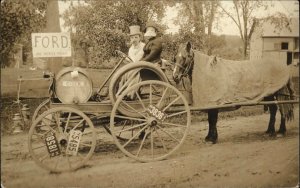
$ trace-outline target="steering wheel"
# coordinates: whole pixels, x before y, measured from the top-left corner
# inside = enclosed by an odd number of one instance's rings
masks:
[[[130,62],[133,62],[133,60],[127,55],[121,51],[119,50],[115,50],[115,53],[126,60]]]

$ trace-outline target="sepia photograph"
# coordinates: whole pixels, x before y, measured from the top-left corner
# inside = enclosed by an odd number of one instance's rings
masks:
[[[299,0],[293,0],[6,0],[1,0],[0,17],[1,107],[1,188],[235,188],[299,188]]]

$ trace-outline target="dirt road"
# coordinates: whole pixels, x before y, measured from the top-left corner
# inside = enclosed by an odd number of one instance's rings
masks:
[[[1,137],[1,181],[5,188],[33,188],[54,187],[65,188],[116,187],[220,187],[294,187],[298,184],[299,168],[299,109],[295,110],[295,120],[287,125],[287,136],[279,138],[271,138],[265,135],[269,115],[265,114],[248,117],[238,117],[219,121],[219,143],[214,145],[206,144],[203,140],[207,133],[207,122],[192,122],[191,130],[185,142],[178,152],[166,160],[148,163],[141,163],[127,157],[111,142],[100,144],[86,167],[70,173],[52,174],[36,165],[29,155],[27,150],[27,133]],[[279,115],[276,120],[278,129]]]

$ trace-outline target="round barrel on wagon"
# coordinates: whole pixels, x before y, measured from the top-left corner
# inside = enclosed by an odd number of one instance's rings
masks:
[[[91,96],[93,91],[92,82],[90,78],[89,79],[88,74],[84,69],[77,67],[67,67],[58,72],[57,77],[56,75],[55,91],[56,95],[61,102],[64,103],[68,104],[75,103],[84,103],[88,101]]]

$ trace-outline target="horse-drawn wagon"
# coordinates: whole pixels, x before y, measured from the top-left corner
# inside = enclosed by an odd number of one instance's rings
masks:
[[[292,103],[299,103],[295,100],[262,102],[257,100],[243,102],[221,103],[214,105],[190,105],[186,97],[170,81],[166,73],[156,66],[148,62],[131,63],[117,69],[127,57],[124,53],[118,52],[121,58],[117,65],[105,82],[99,88],[94,95],[92,83],[84,70],[74,67],[61,70],[53,80],[52,95],[37,108],[33,116],[33,122],[29,132],[28,146],[31,155],[38,165],[51,171],[58,172],[75,170],[83,166],[89,159],[95,150],[97,133],[93,125],[102,125],[111,136],[119,149],[128,156],[139,161],[145,162],[164,159],[177,150],[185,140],[191,121],[191,111],[207,111],[209,120],[209,132],[206,140],[215,142],[217,138],[216,127],[218,108],[239,107],[245,105]],[[189,47],[184,46],[178,50],[176,62],[172,73],[174,80],[178,83],[184,76],[191,77],[191,71],[193,67],[194,55],[192,51],[186,51]],[[104,99],[97,95],[110,78],[108,100]],[[131,83],[132,78],[138,74],[142,78],[141,82],[135,84]],[[123,85],[118,85],[123,76],[130,72],[132,73]],[[129,100],[126,96],[130,93],[134,93],[135,98]]]
[[[178,149],[186,137],[191,120],[190,112],[188,102],[180,91],[169,83],[165,73],[158,67],[148,62],[130,63],[118,69],[127,57],[124,53],[118,52],[121,58],[116,67],[103,84],[99,87],[94,94],[93,89],[92,82],[85,70],[77,67],[68,67],[61,70],[53,79],[50,98],[41,103],[35,111],[32,118],[32,126],[30,127],[28,143],[30,153],[35,162],[40,166],[50,171],[56,172],[69,171],[77,169],[81,167],[87,162],[94,152],[97,142],[96,136],[99,136],[94,126],[103,126],[106,131],[111,135],[116,145],[124,154],[137,160],[144,162],[164,159]],[[133,78],[138,73],[143,81],[132,85],[130,76],[122,86],[118,86],[121,77],[131,71],[136,74],[130,74]],[[109,94],[106,99],[99,95],[100,91],[110,78]],[[132,100],[127,100],[126,96],[134,91],[136,97]]]

